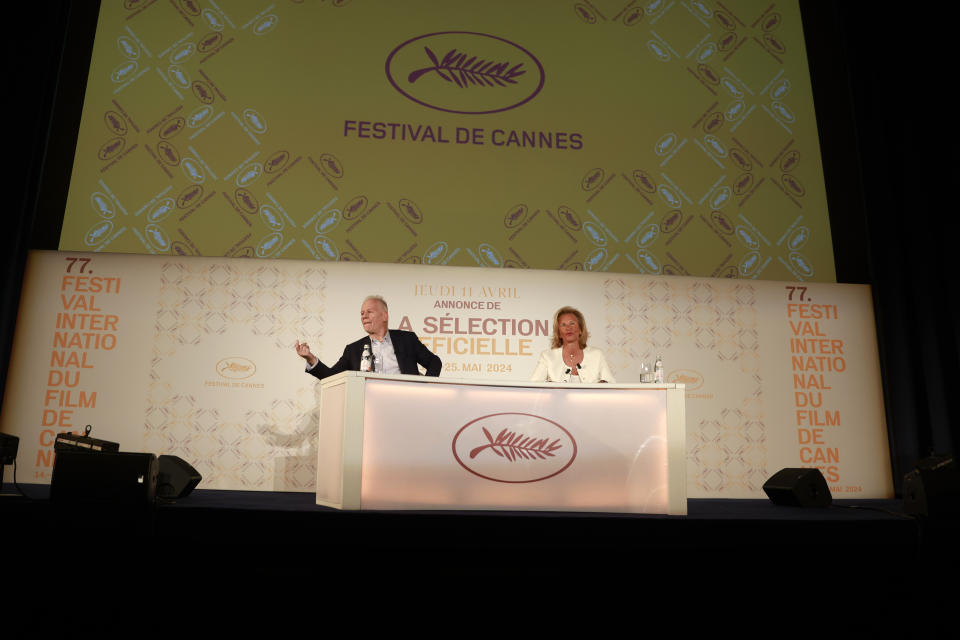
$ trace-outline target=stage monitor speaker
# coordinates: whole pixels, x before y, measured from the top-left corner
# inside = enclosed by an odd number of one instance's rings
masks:
[[[187,462],[177,456],[169,455],[159,455],[159,476],[157,488],[157,496],[170,499],[183,498],[190,494],[202,479],[201,474]]]
[[[774,504],[785,506],[820,507],[829,506],[832,502],[832,496],[825,479],[819,469],[797,468],[784,468],[768,479],[763,486],[763,490]]]
[[[904,512],[912,515],[956,517],[960,513],[960,468],[952,457],[942,456],[931,456],[918,462],[915,469],[905,475],[903,489]]]
[[[0,433],[0,466],[6,465],[10,465],[14,463],[17,455],[19,443],[19,437],[7,434]]]
[[[19,437],[7,434],[0,433],[0,490],[3,486],[4,466],[15,464],[19,443]]]
[[[152,504],[155,500],[158,475],[157,457],[151,453],[118,452],[114,453],[94,453],[79,451],[60,451],[55,456],[50,492],[51,501],[61,503],[90,503],[140,505]]]

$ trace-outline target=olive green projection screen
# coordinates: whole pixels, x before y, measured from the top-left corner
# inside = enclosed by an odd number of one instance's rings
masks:
[[[821,161],[799,9],[795,1],[454,0],[283,0],[115,0],[101,5],[60,249],[83,251],[439,264],[833,282],[835,275]]]

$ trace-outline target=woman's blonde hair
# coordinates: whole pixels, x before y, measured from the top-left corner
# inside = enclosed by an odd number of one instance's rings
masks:
[[[589,335],[583,314],[575,308],[568,306],[563,306],[555,313],[553,321],[553,342],[552,347],[557,348],[561,347],[563,343],[560,335],[559,318],[563,315],[569,314],[575,316],[580,328],[580,333],[578,342],[581,349],[586,347]]]

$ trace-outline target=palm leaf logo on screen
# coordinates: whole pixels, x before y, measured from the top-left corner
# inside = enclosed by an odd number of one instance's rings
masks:
[[[426,34],[408,40],[391,51],[386,61],[386,75],[392,86],[405,97],[425,107],[453,113],[478,114],[502,112],[519,107],[535,98],[544,86],[545,72],[541,63],[531,52],[519,45],[497,36],[482,33],[457,31]]]

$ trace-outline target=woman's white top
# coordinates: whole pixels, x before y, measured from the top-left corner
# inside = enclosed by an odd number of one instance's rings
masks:
[[[562,347],[549,349],[542,352],[535,370],[530,379],[532,381],[571,382],[572,374],[571,368],[564,363],[562,355]],[[579,365],[579,381],[583,383],[596,383],[602,381],[612,383],[616,382],[602,351],[591,347],[584,347],[583,352],[583,358]]]

